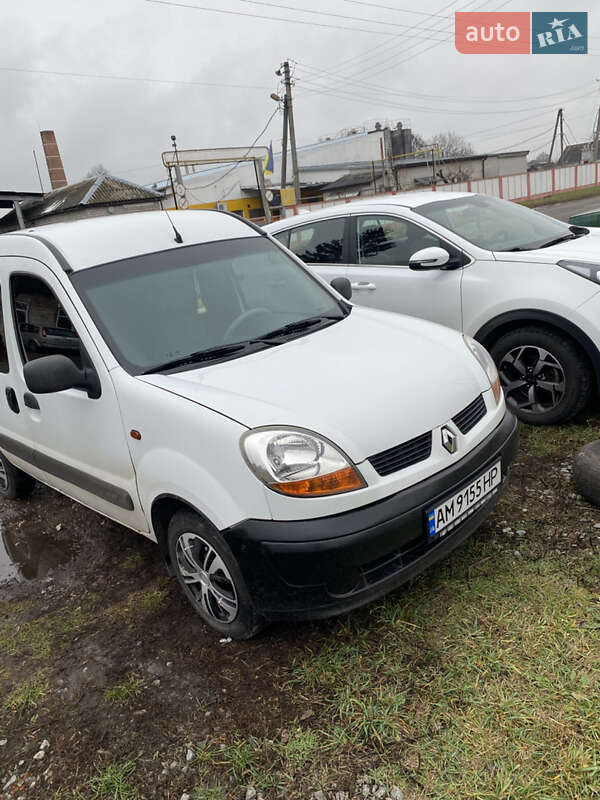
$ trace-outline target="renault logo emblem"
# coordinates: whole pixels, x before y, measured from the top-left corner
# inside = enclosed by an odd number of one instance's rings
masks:
[[[456,435],[448,426],[443,426],[441,430],[441,434],[442,444],[445,449],[451,454],[456,453],[458,444]]]

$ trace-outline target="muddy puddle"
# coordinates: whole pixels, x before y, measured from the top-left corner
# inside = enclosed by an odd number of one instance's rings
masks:
[[[13,581],[33,580],[45,577],[49,571],[70,561],[74,555],[73,543],[67,538],[47,532],[26,524],[20,526],[13,524],[8,525],[0,523],[0,585]]]

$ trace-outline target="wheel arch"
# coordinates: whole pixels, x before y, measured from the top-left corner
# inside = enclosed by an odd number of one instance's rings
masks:
[[[588,359],[593,369],[597,388],[600,389],[600,352],[590,337],[575,324],[561,316],[550,312],[534,309],[524,309],[504,313],[487,322],[475,333],[474,338],[488,349],[503,335],[524,325],[530,324],[547,327],[560,331],[568,336],[582,351]]]
[[[173,515],[180,511],[189,511],[194,513],[199,517],[213,530],[217,530],[212,522],[196,507],[188,501],[174,494],[164,493],[154,499],[151,506],[151,523],[160,551],[164,558],[170,575],[174,574],[168,547],[168,527]]]

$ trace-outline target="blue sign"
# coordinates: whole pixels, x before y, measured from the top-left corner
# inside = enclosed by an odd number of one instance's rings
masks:
[[[588,27],[587,12],[532,12],[532,44],[531,53],[536,54],[588,54]]]

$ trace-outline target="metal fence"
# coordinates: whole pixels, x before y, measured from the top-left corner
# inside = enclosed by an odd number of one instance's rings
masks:
[[[446,184],[428,187],[421,187],[421,191],[426,190],[452,192],[471,192],[489,195],[504,199],[516,201],[530,199],[572,189],[594,186],[599,184],[599,162],[554,168],[546,170],[515,174],[490,178],[472,180],[451,184]],[[304,213],[344,202],[348,203],[376,195],[362,195],[349,198],[306,203],[292,207],[293,214]],[[392,190],[392,194],[398,193]]]

